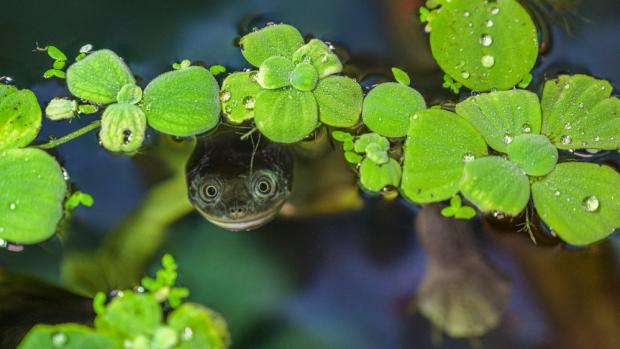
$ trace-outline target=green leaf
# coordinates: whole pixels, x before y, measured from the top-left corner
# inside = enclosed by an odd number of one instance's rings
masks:
[[[442,8],[436,11],[431,23],[430,43],[433,56],[444,72],[448,74],[471,90],[488,91],[492,89],[507,90],[518,84],[533,68],[538,56],[538,44],[536,27],[528,14],[516,0],[486,1],[454,0],[442,3]]]
[[[454,207],[444,207],[440,212],[442,216],[447,218],[452,217],[454,217],[456,210]]]
[[[352,139],[350,140],[345,140],[343,143],[343,150],[348,151],[353,151],[354,149],[354,143]]]
[[[471,97],[456,105],[456,113],[462,116],[477,128],[491,148],[503,153],[507,153],[507,145],[511,143],[517,135],[528,133],[539,134],[541,126],[541,113],[538,98],[534,93],[522,90],[513,90],[494,92]]]
[[[371,90],[366,97],[363,103],[363,110],[362,114],[363,120],[370,130],[386,137],[402,137],[406,135],[409,128],[410,118],[417,112],[426,108],[425,101],[421,94],[412,88],[398,83],[385,83],[379,85]]]
[[[256,80],[260,86],[266,89],[277,89],[291,85],[291,74],[295,67],[295,66],[289,58],[279,56],[275,56],[264,60],[260,66]]]
[[[113,152],[132,153],[138,150],[141,146],[144,140],[146,128],[146,118],[143,111],[138,107],[134,105],[123,103],[119,103],[108,106],[102,117],[99,135],[102,145],[108,150]]]
[[[381,165],[367,158],[362,161],[360,169],[360,182],[362,187],[370,191],[378,192],[389,186],[399,187],[401,178],[401,168],[398,162],[393,159],[389,159],[389,161]]]
[[[332,134],[332,138],[335,140],[340,142],[351,141],[353,140],[353,136],[350,133],[342,131],[333,131]]]
[[[316,70],[312,64],[303,62],[297,65],[291,74],[290,81],[293,87],[301,91],[310,91],[314,90],[317,84],[318,80],[318,75]]]
[[[149,294],[138,294],[131,291],[123,291],[122,296],[118,296],[111,301],[107,306],[105,312],[97,316],[94,323],[97,330],[102,331],[108,331],[124,338],[134,338],[140,335],[153,335],[160,324],[162,320],[162,312],[159,304],[153,295]]]
[[[376,143],[372,143],[367,146],[365,150],[367,158],[372,161],[379,165],[382,165],[388,162],[390,158],[389,157],[386,150],[380,145]]]
[[[318,121],[318,114],[317,105],[312,93],[299,91],[292,89],[285,89],[281,90],[264,90],[257,95],[255,113],[255,119],[256,125],[260,132],[271,140],[276,142],[287,143],[293,143],[301,140],[307,136],[317,127]]]
[[[231,124],[239,124],[254,117],[254,111],[257,94],[261,91],[261,87],[256,81],[257,71],[252,72],[236,72],[226,77],[222,84],[222,88],[220,92],[220,100],[222,104],[222,108],[224,115]]]
[[[8,94],[0,98],[0,150],[18,147],[24,147],[31,143],[36,137],[41,127],[42,117],[42,113],[36,97],[30,90],[22,90],[11,92],[6,90]]]
[[[56,69],[50,69],[46,71],[45,71],[43,75],[44,78],[48,79],[54,77],[64,79],[66,78],[66,74],[64,71]]]
[[[350,151],[345,151],[344,155],[347,162],[353,164],[357,164],[361,163],[364,159],[362,156],[354,152]]]
[[[47,106],[45,110],[45,114],[47,118],[54,121],[73,118],[76,114],[78,109],[78,105],[76,101],[65,98],[53,98]]]
[[[224,73],[227,71],[226,67],[225,67],[221,65],[214,65],[210,67],[209,70],[214,76]]]
[[[61,70],[65,67],[66,63],[66,61],[60,61],[58,60],[54,62],[52,67],[56,70]]]
[[[515,216],[519,214],[525,207],[529,201],[530,193],[530,187],[528,178],[516,164],[497,156],[490,156],[473,160],[467,163],[464,168],[463,175],[459,187],[461,194],[479,208],[482,212],[500,211],[508,215]]]
[[[75,210],[78,206],[82,205],[86,207],[90,207],[94,204],[94,200],[92,196],[88,194],[84,193],[80,191],[75,191],[77,192],[72,193],[70,197],[66,200],[64,206],[65,210],[70,211]]]
[[[559,149],[603,149],[610,150],[620,148],[620,99],[610,96],[612,92],[612,87],[607,81],[599,80],[583,75],[577,75],[569,76],[563,75],[554,80],[545,83],[542,100],[543,120],[542,133],[548,137]]]
[[[527,174],[531,176],[543,176],[551,172],[557,163],[558,159],[558,152],[554,145],[550,143],[549,139],[545,136],[539,135],[524,134],[514,138],[513,142],[508,145],[507,152],[510,160],[518,165]]]
[[[8,95],[18,91],[18,89],[10,85],[0,84],[0,101],[1,101]]]
[[[393,66],[392,71],[392,72],[396,81],[403,85],[408,86],[411,84],[411,80],[409,76],[406,72],[399,68]]]
[[[557,165],[554,171],[542,180],[532,184],[532,193],[535,206],[542,220],[565,241],[570,244],[579,246],[591,244],[607,237],[620,227],[620,196],[617,191],[620,186],[620,175],[613,169],[607,166],[588,163],[563,163]]]
[[[219,95],[219,86],[212,74],[206,68],[195,66],[188,68],[167,72],[154,79],[144,90],[144,109],[149,125],[157,131],[174,136],[183,137],[196,135],[209,131],[219,123],[221,109]]]
[[[100,104],[108,104],[116,102],[117,95],[121,88],[128,84],[135,84],[135,80],[131,72],[125,63],[117,54],[110,50],[104,49],[92,53],[83,59],[71,65],[67,71],[67,85],[71,93],[76,97]]]
[[[93,114],[99,111],[99,108],[95,105],[87,104],[83,104],[78,106],[78,112],[81,114],[85,114],[90,115],[88,114]]]
[[[358,122],[362,111],[363,93],[361,87],[358,83],[348,77],[340,76],[334,76],[320,80],[316,88],[313,92],[318,105],[320,121],[330,126],[339,127],[354,127]]]
[[[0,151],[0,238],[6,240],[21,244],[33,244],[46,240],[54,234],[63,212],[62,205],[67,187],[63,176],[63,172],[55,159],[46,153],[37,149],[28,148],[26,149],[13,149]]]
[[[243,55],[249,63],[256,67],[260,67],[263,62],[267,59],[274,56],[280,56],[291,59],[294,52],[300,48],[304,43],[303,37],[296,28],[286,24],[278,24],[269,26],[248,34],[241,38],[240,43]]]
[[[60,61],[65,61],[67,60],[67,56],[59,49],[55,46],[50,45],[48,46],[47,47],[47,52],[50,57],[55,60]]]
[[[405,160],[401,187],[403,195],[410,200],[417,203],[424,203],[437,202],[449,199],[458,192],[458,186],[462,176],[465,163],[487,155],[487,147],[485,141],[475,128],[460,116],[447,111],[434,109],[422,110],[414,115],[405,145]]]
[[[293,60],[295,63],[310,62],[315,68],[317,70],[319,79],[322,79],[327,76],[341,72],[343,68],[342,64],[339,59],[322,40],[312,39],[305,45],[299,48],[293,55]]]
[[[113,337],[107,334],[99,333],[88,327],[75,324],[64,324],[60,325],[37,325],[32,328],[24,338],[17,349],[56,349],[60,348],[65,349],[122,349],[123,346],[119,339]]]
[[[137,104],[142,98],[143,93],[141,88],[134,84],[128,84],[123,86],[119,92],[117,96],[117,102],[120,103],[133,104]]]
[[[471,207],[467,206],[463,206],[454,213],[454,217],[457,219],[463,219],[468,220],[476,216],[477,213],[476,210]]]
[[[358,137],[358,138],[355,142],[355,151],[358,153],[366,153],[367,147],[371,144],[378,144],[381,149],[386,152],[390,149],[390,142],[386,138],[375,133],[367,133],[369,134],[364,134]]]
[[[187,303],[182,305],[168,316],[168,325],[179,333],[180,342],[174,349],[191,349],[195,348],[208,349],[225,349],[229,347],[230,343],[230,339],[226,322],[219,314],[209,309],[196,304]]]

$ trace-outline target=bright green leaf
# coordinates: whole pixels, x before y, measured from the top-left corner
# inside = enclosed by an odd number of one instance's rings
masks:
[[[257,72],[236,72],[226,77],[222,84],[222,88],[220,92],[220,100],[222,104],[222,109],[227,120],[233,124],[239,124],[254,117],[254,111],[256,99],[256,95],[261,91],[261,87],[256,81]]]
[[[65,61],[67,60],[67,56],[59,49],[55,46],[50,45],[48,46],[47,47],[47,52],[50,57],[55,60],[60,61]]]
[[[345,140],[343,143],[343,150],[348,151],[353,151],[354,149],[354,143],[352,139],[350,140]]]
[[[59,79],[64,79],[66,78],[66,74],[64,71],[56,69],[50,69],[46,71],[45,71],[43,75],[44,78],[47,79],[54,77],[61,78]]]
[[[344,155],[347,162],[353,164],[358,164],[362,162],[364,158],[360,155],[354,152],[350,151],[345,151]]]
[[[567,76],[563,75],[554,80],[546,82],[543,92],[542,102],[543,118],[543,126],[542,133],[548,137],[559,149],[620,149],[620,99],[610,96],[612,92],[612,87],[607,81],[599,80],[583,75]]]
[[[376,143],[371,143],[365,148],[367,158],[372,161],[379,165],[382,165],[388,162],[390,158],[389,157],[385,149],[380,145]]]
[[[319,79],[341,72],[343,68],[342,64],[339,59],[322,40],[312,39],[305,45],[299,48],[293,55],[293,60],[295,63],[310,62],[316,69],[318,73]]]
[[[101,121],[101,127],[99,135],[102,145],[108,150],[113,152],[132,153],[138,150],[141,146],[144,140],[146,128],[146,118],[142,110],[138,107],[134,105],[123,103],[109,105],[103,114]]]
[[[221,109],[218,83],[210,72],[203,67],[194,66],[184,69],[167,72],[154,79],[144,90],[144,110],[149,126],[160,132],[175,136],[183,137],[196,135],[209,131],[219,123]]]
[[[209,71],[215,76],[226,72],[227,71],[226,67],[225,67],[221,65],[214,65],[210,67],[209,66]]]
[[[301,91],[310,91],[314,90],[318,81],[318,75],[316,70],[311,63],[302,62],[297,65],[292,72],[290,76],[290,81],[293,87]]]
[[[454,214],[454,218],[459,219],[463,219],[468,220],[476,216],[477,213],[476,210],[471,207],[467,206],[463,206],[458,209]]]
[[[226,322],[219,314],[209,309],[196,304],[186,303],[171,313],[168,319],[168,325],[179,333],[181,341],[179,345],[174,348],[181,349],[192,349],[196,348],[207,349],[225,349],[229,347],[230,343],[230,339]]]
[[[17,349],[56,349],[60,348],[65,349],[120,349],[124,348],[120,340],[108,334],[95,332],[93,329],[82,325],[72,324],[64,324],[60,325],[37,325],[32,328],[24,338]]]
[[[553,172],[542,180],[532,184],[532,195],[536,209],[542,220],[566,242],[573,245],[587,245],[605,238],[614,232],[614,230],[620,227],[620,195],[617,190],[620,186],[620,175],[610,167],[594,164],[573,162],[558,164]]]
[[[383,83],[372,89],[363,102],[363,110],[362,114],[363,120],[370,130],[386,137],[402,137],[406,135],[409,128],[410,118],[417,112],[426,108],[425,101],[421,94],[412,88],[398,83]]]
[[[75,209],[79,206],[82,205],[86,207],[90,207],[94,204],[94,200],[92,196],[88,194],[84,193],[80,191],[75,191],[77,192],[72,193],[70,197],[66,200],[64,206],[66,211],[71,211]]]
[[[353,136],[350,133],[342,131],[333,131],[332,134],[332,138],[335,140],[340,142],[351,141],[353,140]]]
[[[116,102],[117,95],[121,88],[127,84],[135,84],[135,80],[131,72],[122,59],[111,50],[103,49],[92,53],[83,59],[71,65],[67,71],[67,85],[71,93],[76,97],[101,104],[107,104]]]
[[[45,114],[47,118],[54,121],[73,118],[76,114],[78,109],[78,105],[76,101],[65,98],[53,98],[47,106],[45,110]]]
[[[409,76],[406,72],[399,68],[393,66],[392,71],[392,72],[396,81],[406,86],[408,86],[411,84],[411,80]]]
[[[300,48],[304,43],[303,37],[296,28],[286,24],[279,24],[265,27],[257,31],[252,32],[241,38],[240,43],[243,55],[249,63],[256,67],[260,67],[263,62],[267,59],[274,56],[280,56],[291,59],[294,52]]]
[[[456,210],[454,207],[444,207],[440,212],[443,217],[448,217],[446,218],[453,217],[454,217]]]
[[[486,1],[454,0],[442,4],[441,9],[435,11],[431,23],[432,27],[430,37],[431,49],[434,57],[442,69],[456,80],[472,90],[487,91],[494,89],[507,90],[518,84],[533,68],[538,56],[537,30],[530,16],[517,0]]]
[[[378,192],[389,186],[398,187],[401,179],[401,168],[398,162],[391,158],[387,163],[380,165],[367,158],[363,160],[360,169],[360,182],[362,187],[370,191]]]
[[[558,159],[558,152],[554,145],[550,143],[549,139],[545,136],[539,135],[524,134],[516,137],[508,146],[507,152],[510,160],[518,165],[527,174],[531,176],[542,176],[551,172],[557,163]]]
[[[334,76],[320,80],[316,88],[313,92],[318,105],[320,121],[330,126],[339,127],[354,127],[358,122],[362,111],[363,93],[361,87],[358,83],[348,77],[340,76]]]
[[[25,149],[13,149],[0,151],[0,238],[9,241],[22,244],[33,244],[46,240],[54,234],[63,212],[62,205],[67,187],[63,176],[63,172],[55,159],[43,151],[31,148]]]
[[[358,153],[366,153],[367,147],[371,144],[378,144],[381,150],[387,152],[390,147],[390,143],[388,139],[375,133],[368,133],[360,136],[358,138],[355,142],[355,151]]]
[[[538,98],[533,92],[521,90],[491,92],[471,97],[456,105],[456,113],[465,118],[480,131],[491,148],[503,153],[507,152],[507,145],[511,143],[515,137],[521,134],[532,133],[536,134],[540,132],[541,124],[541,113]]]
[[[56,70],[61,70],[65,67],[66,63],[66,61],[60,61],[58,60],[54,62],[52,67]]]
[[[85,114],[90,115],[88,114],[93,114],[99,111],[99,109],[96,105],[86,104],[81,104],[83,105],[79,105],[77,109],[80,114]]]
[[[137,104],[142,98],[143,93],[141,88],[134,84],[128,84],[123,86],[119,92],[117,96],[117,102],[120,103],[133,104]]]
[[[152,294],[143,294],[135,293],[131,291],[123,291],[122,296],[118,296],[111,301],[107,306],[105,312],[97,316],[94,323],[97,330],[114,333],[124,338],[134,338],[140,335],[152,335],[159,326],[162,320],[162,313],[160,305]]]
[[[277,89],[291,85],[291,75],[295,67],[291,60],[287,58],[279,56],[274,56],[263,61],[259,68],[258,75],[256,76],[256,80],[260,86],[266,89]]]
[[[414,115],[405,146],[405,159],[401,189],[405,197],[414,202],[419,203],[437,202],[449,199],[458,192],[458,186],[463,174],[463,168],[467,162],[487,155],[487,147],[485,141],[475,128],[461,117],[451,112],[434,109],[422,110]]]
[[[257,95],[255,110],[255,119],[256,125],[260,132],[272,141],[284,143],[293,143],[301,140],[307,136],[317,127],[318,121],[318,111],[315,99],[311,92],[304,92],[291,89],[284,89],[282,90],[264,90]]]
[[[525,207],[529,201],[530,193],[530,187],[528,178],[516,164],[497,156],[491,156],[476,159],[467,163],[464,168],[463,175],[459,187],[462,195],[484,212],[499,211],[512,216],[518,215]]]
[[[36,97],[30,90],[20,90],[9,93],[7,89],[8,94],[0,98],[0,150],[18,147],[24,147],[31,143],[36,137],[41,127],[42,117],[42,113]]]

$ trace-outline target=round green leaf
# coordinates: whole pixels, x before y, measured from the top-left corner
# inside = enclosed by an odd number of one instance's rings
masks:
[[[108,106],[102,116],[100,133],[99,134],[102,145],[111,152],[118,152],[131,153],[137,151],[141,146],[144,140],[146,128],[146,118],[142,110],[135,105],[123,103],[119,103]]]
[[[342,64],[339,59],[322,40],[312,39],[305,45],[299,48],[293,55],[293,60],[295,63],[310,62],[315,68],[317,70],[319,79],[341,72],[343,68]]]
[[[531,176],[542,176],[551,172],[557,163],[558,159],[558,152],[556,147],[551,143],[547,137],[540,135],[523,134],[516,137],[508,146],[507,152],[510,160],[518,165],[527,174]]]
[[[534,93],[523,90],[511,90],[494,92],[471,97],[456,105],[456,113],[460,115],[466,119],[479,130],[491,148],[503,153],[507,153],[507,147],[517,135],[531,133],[536,134],[540,132],[541,126],[541,113],[538,98]]]
[[[611,97],[612,87],[609,82],[582,75],[567,76],[563,75],[554,80],[546,82],[543,92],[542,102],[543,118],[542,132],[560,149],[620,149],[620,100],[616,97]]]
[[[0,96],[0,150],[5,149],[19,147],[24,147],[31,143],[36,137],[41,127],[42,117],[42,113],[36,97],[30,90],[21,90],[17,91],[6,89],[4,97]]]
[[[316,70],[312,64],[303,62],[297,65],[291,74],[290,81],[293,87],[301,91],[310,91],[314,90],[317,84],[318,79],[318,75]]]
[[[330,126],[339,127],[352,127],[358,123],[362,110],[363,94],[361,86],[356,82],[348,77],[340,76],[334,76],[320,80],[316,88],[313,92],[318,105],[320,121]]]
[[[66,77],[69,90],[74,96],[100,104],[107,104],[116,102],[117,96],[122,87],[128,84],[135,84],[135,80],[131,72],[125,63],[117,54],[110,50],[104,49],[92,53],[83,59],[71,65],[67,71]]]
[[[536,27],[525,9],[516,0],[479,1],[463,0],[453,0],[449,2],[444,2],[439,10],[435,11],[430,23],[431,29],[430,40],[432,53],[442,70],[462,84],[472,90],[488,91],[492,89],[506,90],[513,87],[526,77],[534,66],[538,55],[538,44]]]
[[[404,196],[415,203],[424,203],[437,202],[449,199],[457,193],[464,167],[467,162],[487,155],[487,147],[485,141],[475,128],[464,119],[453,113],[444,110],[428,109],[414,114],[405,147],[405,159],[401,189]]]
[[[123,86],[117,95],[117,99],[118,103],[137,104],[142,98],[142,89],[138,86],[134,84],[128,84]]]
[[[362,114],[363,120],[370,130],[386,137],[402,137],[406,135],[412,115],[421,110],[426,108],[425,101],[421,94],[412,88],[398,83],[383,83],[372,89],[363,102],[363,110]]]
[[[301,140],[307,136],[317,127],[318,121],[318,114],[317,105],[314,97],[311,92],[304,92],[293,89],[284,89],[282,90],[264,90],[257,95],[255,111],[255,123],[260,132],[272,141],[284,143],[293,143]]]
[[[67,187],[63,176],[63,172],[55,159],[41,150],[29,148],[25,149],[13,149],[0,151],[0,238],[6,240],[22,244],[34,244],[45,240],[53,235],[62,216],[62,206]]]
[[[276,89],[288,86],[291,84],[291,74],[295,67],[295,66],[289,58],[279,56],[275,56],[267,59],[261,64],[258,72],[257,79],[258,84],[264,88],[269,89]]]
[[[120,349],[124,347],[118,339],[103,333],[97,333],[92,329],[88,327],[76,324],[64,324],[55,326],[47,325],[37,325],[33,327],[19,344],[18,349],[87,349]]]
[[[243,55],[249,63],[256,67],[260,67],[263,62],[267,59],[274,56],[281,56],[291,59],[294,52],[300,48],[304,43],[303,37],[296,28],[286,24],[279,24],[265,27],[257,31],[252,32],[241,38],[240,43]]]
[[[222,88],[220,92],[220,99],[225,116],[230,123],[235,124],[239,124],[254,117],[254,111],[256,99],[256,95],[261,91],[261,86],[256,83],[257,71],[251,72],[236,72],[226,77],[222,84]]]
[[[459,187],[462,195],[484,212],[495,211],[500,211],[506,214],[514,216],[518,215],[525,207],[529,201],[530,193],[530,187],[528,178],[516,164],[497,156],[491,156],[477,159],[467,163],[464,168],[463,175]]]
[[[360,182],[362,187],[370,191],[378,192],[389,186],[399,187],[401,178],[401,169],[400,165],[396,160],[392,159],[385,163],[380,165],[368,158],[367,158],[362,161],[360,169]]]
[[[558,164],[553,172],[542,180],[532,184],[532,195],[536,209],[541,219],[567,243],[580,246],[590,244],[605,238],[614,232],[614,230],[620,227],[620,195],[617,190],[620,186],[620,175],[611,167],[588,163],[571,162]]]
[[[153,294],[140,294],[129,291],[124,291],[122,295],[115,298],[107,305],[105,312],[97,316],[94,323],[97,329],[113,333],[124,338],[134,338],[140,335],[153,335],[159,326],[162,320],[162,311],[160,305]]]
[[[181,349],[191,349],[195,348],[212,349],[224,349],[229,347],[230,343],[230,339],[226,322],[219,314],[209,309],[196,304],[188,303],[182,305],[170,314],[168,321],[169,326],[174,329],[179,333],[180,343],[174,348]]]
[[[45,110],[45,114],[47,118],[54,121],[74,118],[78,110],[78,105],[76,101],[65,98],[53,98],[47,106]]]
[[[354,143],[354,148],[357,153],[366,153],[367,147],[371,144],[378,144],[383,151],[387,152],[390,147],[390,143],[386,138],[379,135],[375,133],[362,134]]]
[[[210,72],[202,67],[194,66],[165,73],[152,80],[144,91],[144,110],[150,127],[160,132],[175,136],[183,137],[197,135],[210,130],[218,124],[221,110],[218,83]]]

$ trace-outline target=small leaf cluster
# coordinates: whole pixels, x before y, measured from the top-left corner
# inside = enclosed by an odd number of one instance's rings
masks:
[[[116,291],[113,299],[108,301],[104,293],[98,293],[93,300],[93,305],[96,315],[93,328],[77,324],[37,325],[30,330],[17,348],[21,349],[71,348],[114,349],[128,348],[143,349],[178,349],[201,348],[207,349],[228,348],[230,341],[226,323],[220,315],[209,309],[193,303],[182,303],[182,298],[187,297],[187,290],[173,287],[176,279],[176,264],[171,255],[165,255],[162,259],[163,269],[158,271],[155,279],[146,278],[142,281],[150,286],[145,289]],[[163,307],[166,302],[175,309],[166,315]],[[174,295],[174,290],[185,290],[183,295]]]
[[[442,216],[449,218],[449,217],[453,217],[457,219],[463,219],[468,220],[472,218],[476,215],[476,210],[471,207],[462,205],[462,198],[458,195],[454,195],[450,200],[450,206],[443,208],[441,211]]]

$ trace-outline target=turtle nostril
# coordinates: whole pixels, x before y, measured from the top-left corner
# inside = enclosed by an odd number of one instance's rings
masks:
[[[233,218],[239,218],[246,214],[246,207],[236,205],[229,208],[229,215]]]

